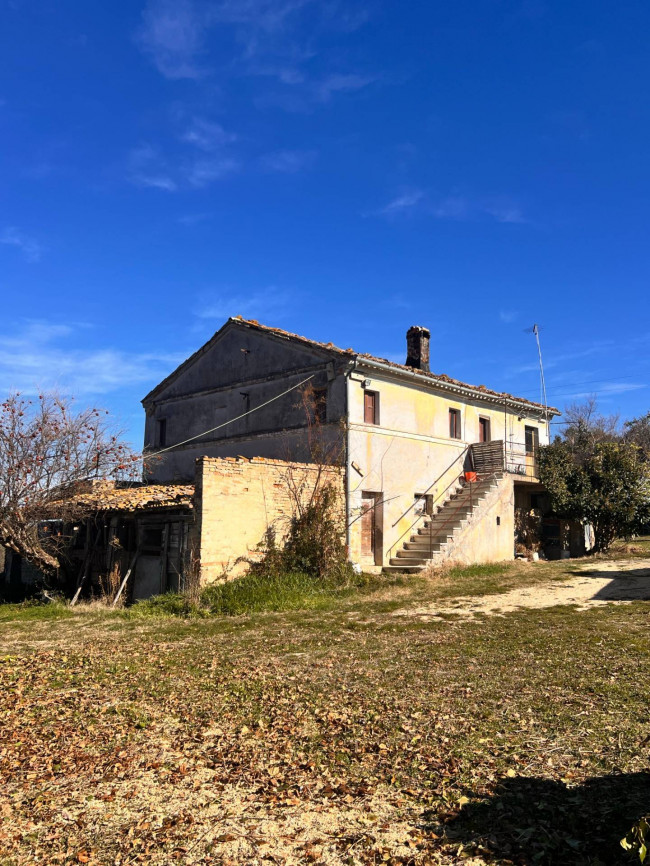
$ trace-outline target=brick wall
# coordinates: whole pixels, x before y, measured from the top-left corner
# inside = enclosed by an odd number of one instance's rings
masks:
[[[201,457],[196,462],[195,495],[196,539],[200,560],[201,585],[239,575],[249,567],[243,559],[257,560],[261,556],[258,547],[264,540],[269,529],[275,532],[277,543],[281,544],[295,510],[297,495],[305,502],[317,483],[332,482],[339,488],[342,513],[344,512],[344,488],[342,471],[332,467],[322,468],[319,480],[319,466],[261,458],[217,458]]]

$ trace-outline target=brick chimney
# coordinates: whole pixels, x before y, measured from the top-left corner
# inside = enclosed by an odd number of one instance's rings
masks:
[[[429,372],[430,346],[430,332],[427,328],[419,326],[412,326],[407,332],[407,354],[406,365],[424,371]]]

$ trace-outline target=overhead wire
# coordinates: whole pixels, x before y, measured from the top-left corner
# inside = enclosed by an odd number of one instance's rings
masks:
[[[149,459],[179,447],[214,432],[247,416],[265,407],[305,384],[312,379],[317,374],[312,374],[300,382],[261,404],[250,409],[245,412],[214,427],[199,433],[187,439],[154,452],[145,452],[142,458]]]

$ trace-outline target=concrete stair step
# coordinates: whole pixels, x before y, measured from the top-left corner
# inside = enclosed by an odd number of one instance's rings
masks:
[[[408,540],[402,549],[402,550],[406,550],[416,553],[421,553],[426,556],[431,551],[434,553],[442,547],[446,542],[442,541],[435,541],[430,544],[416,544]]]
[[[399,561],[406,560],[411,561],[428,560],[432,554],[439,554],[446,545],[445,543],[440,543],[434,547],[431,551],[429,549],[423,550],[406,550],[402,549],[397,552],[394,558]]]
[[[470,512],[470,508],[465,511],[461,511],[454,517],[449,516],[447,520],[433,521],[431,524],[418,528],[418,534],[423,535],[428,535],[431,531],[434,535],[438,531],[449,529],[453,527],[458,527],[467,522]]]
[[[405,542],[403,545],[403,549],[412,550],[427,550],[431,547],[435,549],[436,546],[447,542],[454,537],[452,534],[446,534],[443,536],[434,537],[424,536]]]
[[[434,514],[424,521],[410,538],[389,560],[390,564],[382,568],[382,573],[397,573],[416,574],[441,557],[444,551],[454,540],[454,535],[468,525],[470,515],[485,502],[490,493],[499,487],[499,478],[491,478],[475,483],[471,487],[466,483],[457,487],[443,504],[437,508]]]
[[[396,565],[390,564],[392,565],[386,565],[382,567],[382,573],[387,574],[395,573],[396,574],[402,573],[403,574],[418,574],[426,567],[421,565],[413,566]]]

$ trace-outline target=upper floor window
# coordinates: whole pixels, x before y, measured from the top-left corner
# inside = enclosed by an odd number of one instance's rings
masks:
[[[450,438],[459,439],[461,438],[461,412],[457,409],[449,409],[449,432]]]
[[[527,455],[535,455],[539,448],[539,428],[529,426],[525,426],[525,450]]]
[[[364,422],[370,424],[379,425],[379,393],[377,392],[365,390],[364,393]]]
[[[491,442],[491,423],[489,418],[483,417],[479,417],[479,442]]]
[[[157,447],[162,447],[166,446],[167,442],[167,419],[162,418],[157,420],[156,425],[156,443],[155,443]]]

